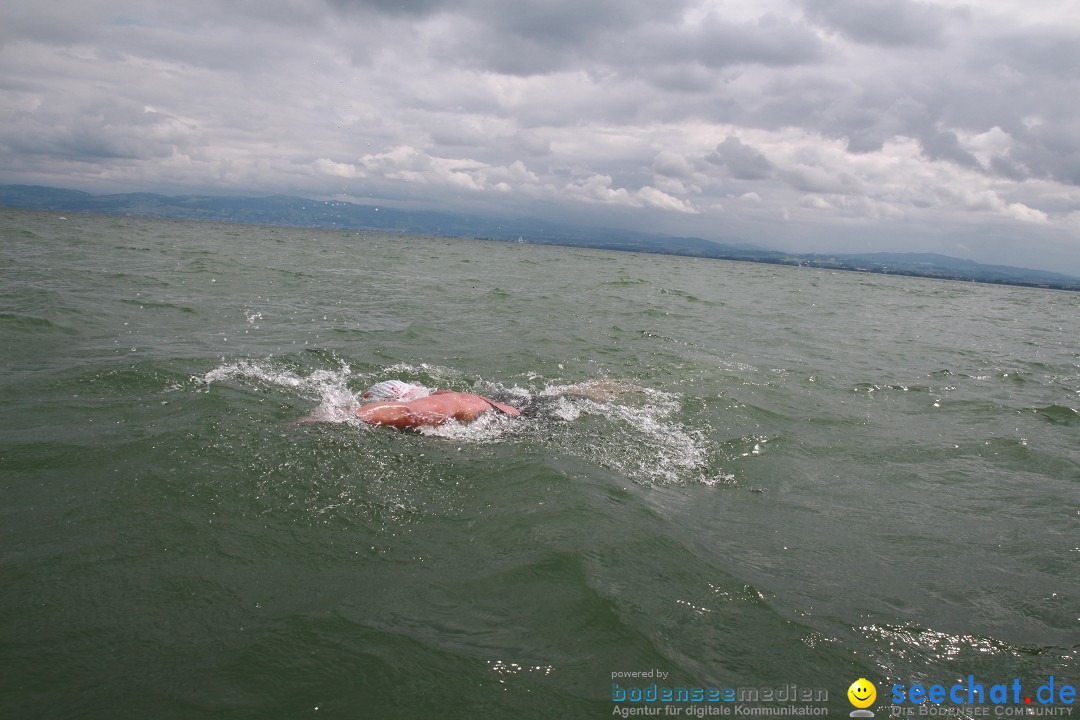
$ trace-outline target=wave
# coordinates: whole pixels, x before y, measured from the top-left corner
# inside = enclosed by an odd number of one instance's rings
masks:
[[[18,331],[33,334],[46,334],[54,332],[58,332],[69,335],[77,335],[80,331],[76,328],[61,324],[40,316],[8,312],[0,312],[0,325],[4,326],[11,331]]]
[[[885,677],[916,677],[929,661],[940,661],[956,663],[958,667],[971,667],[995,656],[1006,658],[1013,663],[1035,656],[1044,655],[1065,660],[1070,653],[1065,648],[1028,646],[1012,644],[994,638],[970,634],[958,634],[945,632],[914,623],[867,625],[856,630],[873,643],[872,659]]]
[[[165,302],[153,302],[151,301],[122,298],[118,301],[124,304],[131,305],[144,309],[158,309],[175,310],[187,314],[194,314],[198,311],[189,306]]]
[[[1080,424],[1080,412],[1072,408],[1055,404],[1046,406],[1033,408],[1034,412],[1044,419],[1052,424],[1069,426]]]

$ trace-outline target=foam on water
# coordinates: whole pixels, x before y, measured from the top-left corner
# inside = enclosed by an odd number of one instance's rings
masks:
[[[583,414],[599,416],[612,421],[608,444],[591,449],[604,465],[638,482],[684,482],[690,480],[714,482],[718,478],[705,478],[704,472],[708,465],[708,453],[702,433],[686,429],[673,416],[681,407],[681,396],[628,383],[606,380],[572,385],[556,385],[545,388],[544,394],[559,395],[554,414],[563,419],[574,420]]]
[[[326,420],[331,421],[339,415],[335,412],[327,412],[339,408],[347,410],[360,407],[356,397],[349,387],[349,381],[354,377],[349,366],[343,362],[337,370],[315,370],[306,376],[284,369],[275,367],[271,360],[264,363],[248,360],[240,360],[219,366],[201,376],[193,376],[192,381],[197,385],[208,385],[237,379],[250,380],[269,385],[297,391],[307,397],[317,397],[321,402],[315,412],[326,412]]]
[[[420,433],[429,436],[470,443],[489,443],[499,441],[513,433],[521,421],[501,413],[488,412],[483,414],[473,422],[463,423],[454,421],[448,422],[440,426],[419,428]]]

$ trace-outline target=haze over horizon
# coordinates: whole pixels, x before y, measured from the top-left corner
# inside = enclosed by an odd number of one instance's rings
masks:
[[[950,0],[766,0],[755,4],[682,0],[661,4],[637,0],[416,1],[334,0],[221,3],[102,0],[43,4],[16,0],[0,7],[0,183],[40,184],[101,193],[292,195],[420,209],[530,217],[715,239],[735,237],[761,247],[798,252],[932,252],[984,262],[1080,273],[1080,18],[1072,1],[991,0],[977,5]]]

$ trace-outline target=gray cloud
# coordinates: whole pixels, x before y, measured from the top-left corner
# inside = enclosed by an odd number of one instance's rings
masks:
[[[1006,262],[1008,243],[979,246],[979,235],[1024,238],[1026,263],[1042,237],[1051,264],[1080,266],[1080,35],[1080,21],[1065,3],[1028,6],[1016,0],[992,0],[965,8],[949,0],[765,0],[761,3],[623,0],[525,0],[509,3],[493,0],[239,0],[235,3],[116,0],[13,1],[0,6],[0,182],[43,182],[89,190],[277,192],[520,214],[557,215],[583,221],[709,236],[717,226],[763,245],[832,249],[846,237],[947,251],[948,228],[957,229],[976,258]]]
[[[681,25],[660,25],[643,28],[619,61],[628,65],[677,64],[695,65],[714,69],[749,63],[777,66],[786,66],[816,62],[823,56],[824,47],[817,35],[808,27],[772,16],[767,16],[751,21],[732,21],[712,13],[691,26]]]
[[[708,162],[724,167],[734,178],[744,180],[762,180],[770,177],[774,169],[773,164],[760,152],[751,146],[743,144],[738,137],[730,136],[721,143],[717,145],[715,151],[705,157]]]
[[[805,6],[809,15],[834,30],[857,42],[887,46],[929,46],[940,45],[944,39],[944,30],[954,13],[940,6],[913,0],[805,0]]]
[[[368,12],[379,15],[383,14],[395,16],[406,15],[418,16],[432,13],[454,5],[451,0],[325,0],[329,6],[343,12],[351,13],[356,12],[364,13]]]
[[[480,19],[497,34],[506,34],[543,43],[554,50],[569,46],[577,46],[603,36],[618,35],[643,25],[654,23],[665,24],[676,21],[687,4],[686,0],[658,3],[651,0],[593,0],[589,3],[578,0],[546,0],[542,2],[507,3],[498,0],[476,3],[474,17]]]
[[[981,168],[979,161],[969,152],[963,149],[955,132],[925,132],[919,138],[923,151],[930,159],[939,160],[948,160],[968,168]]]
[[[1019,71],[1054,77],[1076,78],[1080,73],[1080,45],[1077,44],[1075,32],[1066,32],[1058,28],[1038,28],[1040,29],[1005,33],[988,44],[988,53],[1007,63]]]

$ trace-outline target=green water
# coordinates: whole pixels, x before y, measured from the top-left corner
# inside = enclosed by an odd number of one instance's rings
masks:
[[[612,673],[661,669],[671,686],[821,688],[831,717],[848,717],[847,686],[861,676],[878,685],[877,717],[887,716],[892,684],[1020,681],[1030,691],[1050,678],[1077,685],[1080,642],[1080,294],[518,244],[0,210],[0,579],[0,718],[599,718],[613,716]],[[565,396],[536,420],[496,416],[419,435],[339,421],[295,427],[290,421],[346,403],[371,382],[393,377],[474,393],[557,394],[567,386],[607,379],[628,391],[604,401]]]

